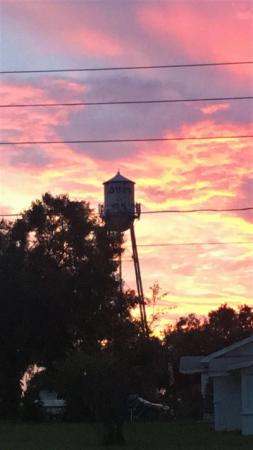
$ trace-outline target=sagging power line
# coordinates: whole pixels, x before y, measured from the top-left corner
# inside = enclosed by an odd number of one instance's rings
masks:
[[[252,134],[248,134],[244,135],[230,135],[202,136],[190,136],[162,138],[163,137],[149,138],[133,138],[111,139],[106,139],[84,140],[71,140],[49,141],[4,141],[0,142],[0,145],[31,145],[38,144],[36,145],[55,144],[90,144],[113,143],[136,142],[156,142],[177,141],[181,141],[212,140],[235,139],[245,139],[252,138],[253,136]]]
[[[224,101],[234,101],[249,100],[253,99],[253,96],[235,96],[233,97],[223,97],[201,98],[173,99],[162,99],[154,100],[156,99],[138,100],[130,100],[108,101],[101,101],[91,102],[87,101],[71,102],[39,103],[10,104],[0,104],[0,108],[18,108],[41,107],[63,107],[94,106],[105,106],[109,105],[112,106],[123,105],[146,104],[157,104],[176,103],[199,102]]]
[[[219,62],[194,63],[188,64],[172,64],[150,65],[130,66],[108,67],[79,68],[70,68],[44,69],[40,69],[22,70],[24,69],[16,70],[8,70],[0,71],[0,74],[4,75],[11,74],[27,74],[50,73],[78,72],[81,72],[110,71],[133,70],[164,69],[185,68],[190,68],[218,66],[243,65],[253,64],[253,61],[228,61],[226,62],[223,61]]]
[[[195,209],[183,210],[162,210],[146,211],[142,211],[142,214],[152,214],[171,213],[187,213],[206,212],[227,212],[240,211],[244,211],[253,210],[253,206],[249,206],[251,207],[235,208],[220,209],[214,208]]]
[[[194,209],[184,210],[164,210],[146,211],[142,211],[142,214],[152,214],[171,213],[175,214],[182,213],[192,213],[211,212],[215,212],[213,213],[222,212],[231,212],[248,211],[253,210],[253,206],[247,206],[249,207],[235,208],[225,208],[219,209],[215,208]],[[22,213],[2,214],[0,212],[0,217],[16,217],[21,216],[24,214]]]

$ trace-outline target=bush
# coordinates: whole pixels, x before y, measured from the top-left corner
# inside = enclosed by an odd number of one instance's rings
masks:
[[[203,415],[203,399],[201,394],[199,385],[190,386],[179,394],[177,403],[176,408],[176,416],[179,418],[184,418],[201,419]]]
[[[40,400],[37,399],[33,392],[31,392],[27,391],[27,392],[24,396],[22,401],[20,405],[20,416],[22,420],[27,421],[37,422],[42,421],[44,417],[42,404]]]

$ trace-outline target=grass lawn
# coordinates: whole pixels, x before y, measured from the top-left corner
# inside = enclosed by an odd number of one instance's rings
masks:
[[[253,450],[253,437],[243,437],[238,433],[232,433],[214,432],[210,426],[198,423],[189,422],[155,423],[135,423],[126,425],[125,432],[128,444],[124,447],[106,447],[114,450],[125,448],[128,450],[241,450]],[[102,435],[102,428],[96,425],[78,424],[42,424],[36,425],[22,424],[0,423],[0,450],[100,450],[105,449],[100,443]]]

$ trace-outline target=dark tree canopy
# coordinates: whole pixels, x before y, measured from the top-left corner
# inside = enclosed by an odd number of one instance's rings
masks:
[[[2,224],[0,239],[0,279],[1,285],[0,352],[1,379],[7,393],[6,382],[7,378],[17,383],[29,364],[34,364],[49,367],[57,360],[63,358],[67,351],[84,347],[99,347],[103,340],[112,340],[118,325],[130,332],[135,325],[130,320],[129,308],[136,304],[136,297],[130,294],[120,295],[116,272],[117,266],[116,258],[119,253],[121,236],[108,232],[96,219],[86,202],[71,201],[66,195],[54,197],[47,193],[10,226]]]
[[[175,326],[168,329],[165,338],[165,343],[173,360],[178,364],[180,356],[195,355],[206,355],[246,337],[250,336],[253,332],[253,311],[251,307],[247,305],[240,306],[237,311],[226,304],[220,306],[217,310],[210,311],[206,319],[201,320],[194,314],[189,314],[188,316],[179,318]]]

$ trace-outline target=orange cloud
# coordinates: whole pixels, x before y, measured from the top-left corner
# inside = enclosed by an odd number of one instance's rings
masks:
[[[222,213],[174,214],[142,215],[141,220],[135,223],[144,283],[148,296],[148,287],[157,279],[162,287],[170,293],[165,303],[160,325],[187,312],[196,311],[200,314],[206,314],[211,308],[215,308],[222,303],[227,302],[233,306],[246,303],[252,303],[253,279],[253,248],[252,243],[253,223],[250,223],[250,217],[246,218],[228,212]],[[253,179],[253,156],[249,141],[236,139],[193,142],[184,142],[160,144],[143,144],[135,160],[124,161],[127,174],[137,181],[136,191],[138,200],[150,210],[205,208],[221,208],[250,206],[246,203],[239,203],[239,193],[243,179]],[[192,125],[184,125],[177,133],[182,135],[209,135],[246,134],[248,129],[231,123],[221,124],[209,119]],[[131,262],[126,261],[123,272],[130,285],[134,284],[134,275]],[[175,310],[168,309],[172,303],[178,305]],[[128,240],[128,250],[125,257],[129,259],[130,244]],[[170,245],[158,247],[151,245],[159,243]],[[202,245],[206,241],[214,244]],[[141,247],[146,243],[151,247]]]

